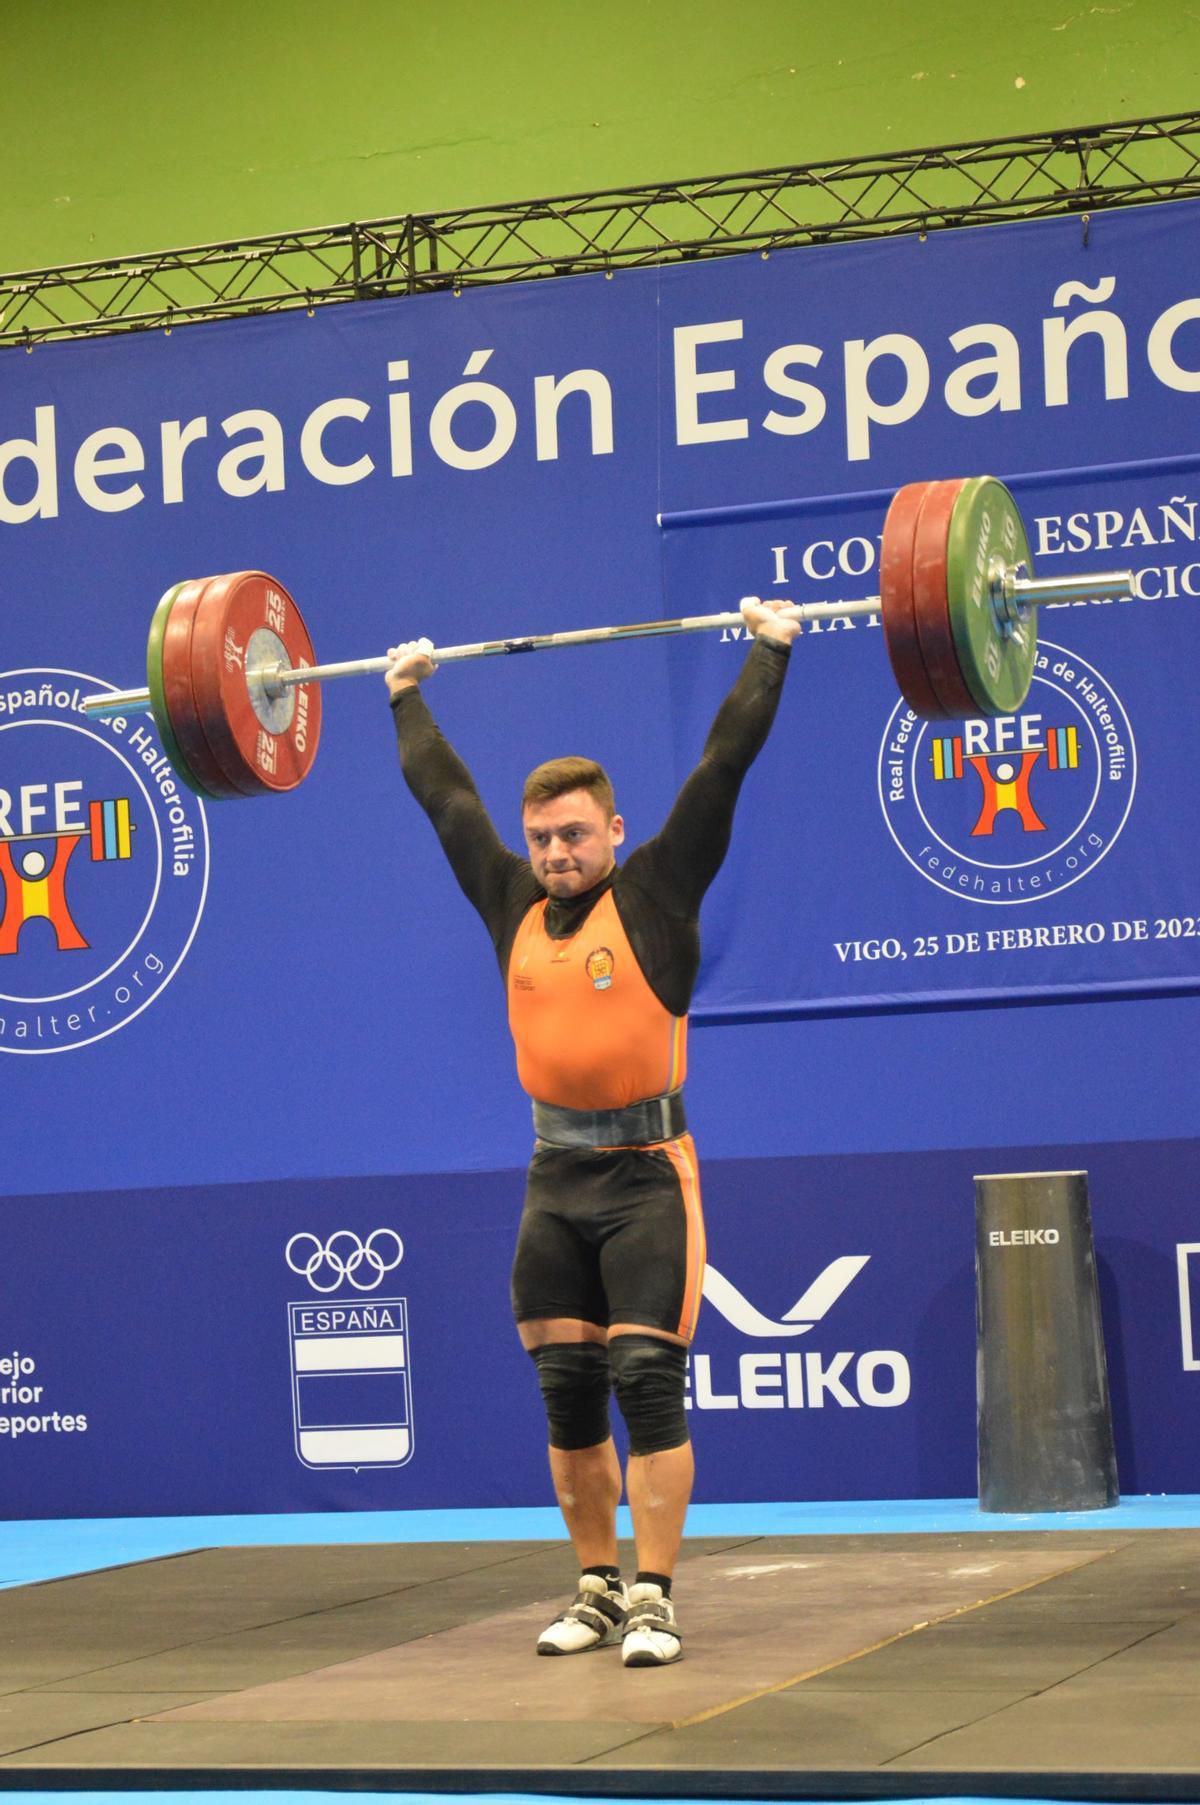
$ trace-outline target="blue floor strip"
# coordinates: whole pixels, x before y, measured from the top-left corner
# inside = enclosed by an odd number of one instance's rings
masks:
[[[288,1790],[153,1792],[124,1793],[117,1791],[93,1792],[72,1790],[68,1792],[4,1792],[4,1798],[16,1805],[112,1805],[148,1805],[241,1805],[339,1805],[351,1798],[355,1805],[448,1805],[447,1794],[292,1791]],[[454,1805],[589,1805],[581,1796],[462,1793],[453,1795]],[[1012,1794],[1002,1800],[974,1794],[970,1796],[922,1796],[921,1805],[1013,1805]],[[861,1796],[852,1801],[823,1798],[822,1805],[872,1805]],[[1020,1797],[1020,1805],[1062,1805],[1062,1801]],[[672,1800],[669,1805],[721,1805],[710,1797],[703,1800]],[[630,1795],[622,1798],[622,1805],[663,1805],[662,1800],[644,1801]],[[737,1800],[737,1805],[778,1805],[778,1801]],[[1071,1805],[1098,1805],[1084,1800],[1073,1800]],[[896,1805],[895,1794],[888,1794],[887,1805]],[[595,1805],[612,1805],[612,1799],[597,1801]]]
[[[156,1518],[50,1520],[0,1523],[0,1589],[212,1547],[462,1541],[566,1540],[562,1519],[553,1506],[517,1509],[267,1514]],[[1200,1527],[1200,1494],[1125,1498],[1111,1508],[1095,1511],[1009,1515],[982,1512],[974,1499],[783,1503],[694,1504],[687,1519],[688,1536],[744,1537],[789,1535],[955,1533],[1037,1530],[1120,1530]],[[621,1536],[631,1535],[627,1508],[618,1513]]]

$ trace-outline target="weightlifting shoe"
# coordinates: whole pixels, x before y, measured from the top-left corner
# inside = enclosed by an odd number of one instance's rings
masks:
[[[629,1591],[629,1609],[625,1620],[622,1644],[622,1661],[625,1666],[650,1666],[670,1663],[682,1657],[681,1636],[676,1620],[673,1603],[669,1597],[665,1597],[657,1584],[644,1582],[634,1584]]]
[[[561,1615],[552,1622],[537,1640],[538,1655],[563,1655],[584,1652],[619,1642],[629,1606],[629,1596],[623,1581],[608,1580],[598,1575],[585,1573],[580,1576],[580,1588],[574,1600]]]

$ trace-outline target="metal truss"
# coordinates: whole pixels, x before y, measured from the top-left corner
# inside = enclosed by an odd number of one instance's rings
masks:
[[[721,256],[1102,210],[1200,195],[1200,112],[887,154],[434,214],[418,214],[0,276],[0,345],[12,346],[288,310]]]

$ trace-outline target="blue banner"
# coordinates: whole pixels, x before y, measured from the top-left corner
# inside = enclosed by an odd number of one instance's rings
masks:
[[[4,1342],[0,1350],[0,1477],[5,1515],[30,1517],[517,1505],[547,1502],[544,1423],[534,1375],[509,1319],[505,1281],[523,1185],[517,1172],[194,1188],[163,1198],[144,1191],[9,1200],[25,1229],[8,1242]],[[974,1173],[1012,1160],[1012,1148],[969,1153],[709,1162],[704,1172],[710,1261],[689,1372],[688,1405],[699,1465],[698,1501],[971,1496],[975,1489]],[[1121,1481],[1125,1493],[1194,1490],[1192,1444],[1178,1433],[1200,1391],[1200,1249],[1193,1201],[1200,1179],[1197,1143],[1117,1144],[1092,1150],[1090,1184]],[[1074,1149],[1022,1148],[1021,1169],[1063,1169]],[[1007,1256],[1033,1266],[1054,1251],[1020,1246]]]
[[[1192,714],[1171,697],[1166,676],[1200,660],[1200,564],[1195,557],[1197,457],[1014,478],[1039,575],[1132,568],[1138,600],[1050,604],[1038,610],[1038,650],[1029,697],[1018,716],[950,722],[923,720],[897,695],[878,615],[811,623],[792,655],[805,674],[802,731],[778,736],[764,753],[765,782],[786,807],[787,830],[771,843],[772,882],[789,898],[789,934],[771,953],[772,990],[766,990],[755,896],[763,880],[753,855],[732,861],[711,902],[698,1016],[707,1021],[1109,994],[1181,994],[1200,982],[1200,914],[1191,849],[1200,833],[1200,783],[1190,751]],[[889,493],[667,516],[664,520],[664,576],[673,608],[720,611],[745,592],[835,602],[878,587],[879,546]],[[697,670],[690,650],[674,649],[680,763],[705,729],[745,635],[733,626],[719,636],[730,652]]]
[[[400,777],[382,680],[327,685],[318,764],[301,788],[274,800],[204,803],[174,775],[148,714],[91,721],[81,697],[141,685],[154,605],[185,578],[264,569],[294,594],[323,661],[368,656],[419,634],[447,644],[735,608],[741,595],[848,598],[875,594],[886,499],[907,481],[990,472],[1014,489],[1041,574],[1132,568],[1139,599],[1043,609],[1032,691],[1013,719],[929,724],[899,705],[879,627],[862,617],[801,636],[771,739],[746,781],[728,859],[706,902],[696,1020],[688,1105],[705,1165],[712,1268],[689,1393],[712,1498],[969,1492],[974,1461],[967,1204],[972,1163],[1013,1168],[1048,1144],[1120,1199],[1103,1225],[1128,1484],[1194,1490],[1176,1428],[1197,1358],[1194,1058],[1200,910],[1191,851],[1200,825],[1189,679],[1197,654],[1200,209],[1179,205],[366,304],[8,352],[0,392],[0,1032],[7,1268],[0,1363],[0,1509],[46,1515],[524,1502],[543,1497],[537,1395],[507,1318],[506,1277],[530,1116],[515,1081],[494,954]],[[508,842],[519,846],[521,780],[544,757],[584,751],[608,766],[633,845],[658,829],[746,649],[732,632],[445,667],[427,693]]]

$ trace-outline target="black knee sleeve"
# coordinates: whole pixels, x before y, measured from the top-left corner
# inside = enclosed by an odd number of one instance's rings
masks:
[[[689,1440],[684,1405],[684,1394],[687,1354],[684,1347],[655,1336],[624,1334],[613,1337],[609,1345],[609,1356],[618,1403],[628,1431],[631,1455],[643,1455],[666,1451],[683,1445]]]
[[[610,1434],[608,1402],[611,1385],[608,1349],[595,1341],[572,1343],[551,1343],[529,1350],[535,1362],[548,1421],[550,1446],[567,1451],[592,1447],[606,1441]]]

